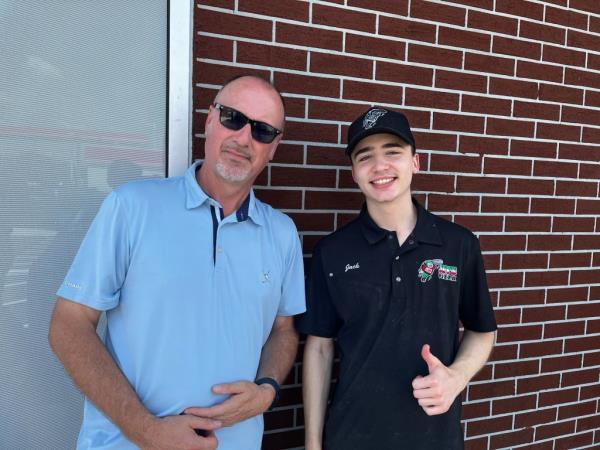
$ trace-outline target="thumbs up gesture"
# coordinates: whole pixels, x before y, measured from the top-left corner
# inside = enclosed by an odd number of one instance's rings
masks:
[[[419,375],[412,381],[413,395],[428,416],[446,413],[455,399],[460,393],[466,384],[461,375],[450,367],[446,367],[437,357],[432,354],[429,345],[426,344],[422,346],[421,355],[428,368],[428,375],[424,376]]]

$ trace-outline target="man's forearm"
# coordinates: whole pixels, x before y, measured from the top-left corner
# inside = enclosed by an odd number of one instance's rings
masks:
[[[321,448],[325,415],[330,386],[331,373],[334,355],[333,340],[308,335],[305,347],[303,366],[303,390],[305,425],[305,444],[307,450],[316,450]]]
[[[476,332],[469,330],[465,330],[456,358],[449,368],[460,374],[463,379],[464,384],[462,387],[463,390],[469,382],[485,364],[489,357],[495,341],[495,332]]]
[[[298,343],[298,335],[293,326],[293,317],[278,317],[276,320],[270,335],[262,349],[259,367],[257,373],[257,378],[269,377],[275,379],[279,384],[283,383],[289,372],[294,362],[297,353]]]
[[[90,316],[81,313],[81,307],[60,298],[53,315],[49,335],[49,341],[53,350],[75,383],[88,398],[112,420],[128,438],[138,443],[154,418],[146,409],[96,334],[94,319],[88,320]]]

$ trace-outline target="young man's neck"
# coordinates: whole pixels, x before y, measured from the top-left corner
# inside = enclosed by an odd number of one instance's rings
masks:
[[[223,182],[214,175],[207,171],[203,171],[203,166],[196,173],[196,179],[199,185],[206,194],[220,203],[223,209],[223,213],[225,217],[238,210],[248,195],[252,187],[252,184],[244,183],[236,184]]]
[[[409,194],[406,197],[398,201],[386,203],[376,203],[367,201],[367,209],[374,222],[380,227],[384,229],[396,232],[400,246],[412,232],[414,230],[417,220],[417,210]]]

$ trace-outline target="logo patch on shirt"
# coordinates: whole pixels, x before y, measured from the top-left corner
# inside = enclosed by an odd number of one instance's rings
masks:
[[[265,271],[267,272],[263,272],[262,275],[261,283],[265,284],[266,283],[270,283],[271,280],[270,275],[270,271]]]
[[[418,270],[418,276],[421,282],[425,283],[430,280],[437,269],[438,279],[456,282],[458,270],[456,266],[443,265],[443,259],[430,259],[422,262]]]
[[[360,266],[358,262],[353,265],[347,264],[345,267],[345,272],[348,272],[350,270],[355,270],[360,268]]]

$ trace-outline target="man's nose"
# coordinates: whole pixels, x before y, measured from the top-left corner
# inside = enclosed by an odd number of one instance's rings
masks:
[[[251,142],[252,138],[251,131],[251,125],[249,122],[240,129],[235,132],[235,140],[239,145],[244,146],[248,146]]]

